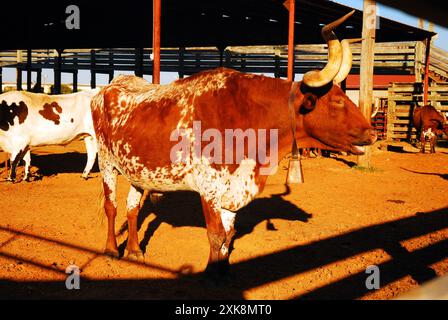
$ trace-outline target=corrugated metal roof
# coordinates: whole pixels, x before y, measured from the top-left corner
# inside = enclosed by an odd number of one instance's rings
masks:
[[[151,47],[152,39],[152,1],[132,1],[120,2],[99,0],[95,1],[79,0],[62,0],[55,2],[37,2],[24,5],[22,2],[8,2],[2,5],[0,16],[0,26],[2,33],[1,49],[53,48],[128,47]],[[288,12],[283,5],[283,0],[221,0],[217,1],[201,0],[162,0],[162,47],[197,46],[210,46],[225,47],[231,45],[287,45],[288,21]],[[349,12],[351,8],[334,2],[322,0],[296,0],[296,44],[322,43],[320,32],[322,25],[332,21]],[[423,40],[432,34],[426,31],[384,18],[380,18],[376,38],[378,42]],[[337,33],[340,38],[360,37],[362,28],[362,11],[358,11],[343,25],[338,28]],[[65,26],[65,20],[68,15],[64,11],[68,5],[77,5],[80,10],[80,30],[68,30]]]

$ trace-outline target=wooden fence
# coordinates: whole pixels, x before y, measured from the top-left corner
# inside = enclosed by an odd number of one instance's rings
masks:
[[[73,84],[76,91],[78,70],[88,70],[91,74],[91,86],[96,87],[96,74],[108,74],[111,80],[114,75],[114,71],[131,71],[137,75],[152,74],[151,48],[98,48],[94,49],[65,50],[59,54],[56,50],[34,50],[4,51],[0,52],[0,79],[2,67],[15,68],[19,71],[26,71],[27,88],[31,86],[31,72],[37,72],[37,85],[40,86],[42,69],[53,69],[55,74],[55,86],[60,86],[60,73],[73,73]],[[161,72],[177,72],[180,78],[202,71],[222,66],[233,68],[244,72],[272,74],[276,77],[286,77],[287,65],[286,46],[263,46],[259,47],[228,47],[223,52],[215,48],[166,48],[161,50]],[[377,43],[375,49],[375,74],[411,74],[415,73],[416,42],[401,42],[397,43]],[[325,66],[328,54],[326,44],[318,45],[295,45],[295,59],[294,74],[301,74],[314,69],[319,69]],[[359,73],[360,55],[360,44],[352,44],[353,58],[353,64],[352,73]],[[18,72],[17,89],[21,90],[22,72]]]
[[[390,141],[400,141],[405,140],[409,141],[416,138],[415,129],[412,125],[412,118],[413,112],[417,105],[422,107],[423,103],[423,84],[419,82],[414,83],[391,83],[388,89],[387,118],[387,139]],[[448,82],[429,85],[429,89],[428,102],[441,112],[448,112]]]

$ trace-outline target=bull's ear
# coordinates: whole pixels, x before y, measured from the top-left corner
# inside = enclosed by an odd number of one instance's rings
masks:
[[[301,106],[299,110],[300,113],[306,113],[312,111],[316,107],[317,101],[318,100],[317,96],[311,93],[306,93],[303,98]]]

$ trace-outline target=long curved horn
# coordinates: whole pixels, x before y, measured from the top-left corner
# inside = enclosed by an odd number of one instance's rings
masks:
[[[345,15],[337,20],[323,27],[321,32],[324,39],[327,43],[328,49],[328,61],[326,65],[322,70],[318,71],[308,71],[303,77],[303,81],[307,86],[312,87],[321,87],[331,82],[335,77],[339,71],[342,61],[342,48],[341,44],[332,30],[341,24],[349,18],[355,11],[355,9],[349,13]]]
[[[353,43],[358,42],[364,40],[361,38],[357,38],[355,39],[345,39],[341,41],[342,51],[342,59],[341,66],[337,74],[333,80],[334,84],[339,84],[346,79],[352,67],[352,53],[350,48],[350,44]]]
[[[375,111],[372,113],[371,118],[374,118],[377,114],[379,110],[380,103],[380,99],[379,98],[375,98],[374,104],[375,106]]]

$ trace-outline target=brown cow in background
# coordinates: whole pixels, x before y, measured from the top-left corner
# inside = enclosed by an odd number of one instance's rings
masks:
[[[425,153],[426,142],[430,142],[430,153],[435,153],[435,143],[437,136],[443,134],[444,131],[448,136],[448,127],[445,116],[438,112],[434,107],[430,105],[425,106],[416,108],[413,115],[413,124],[417,131],[417,137],[420,137],[421,144],[421,153]]]

